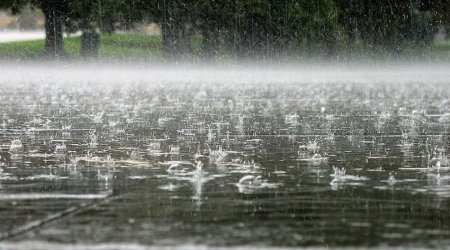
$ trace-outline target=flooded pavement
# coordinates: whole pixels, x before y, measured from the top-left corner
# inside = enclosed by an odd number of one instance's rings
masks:
[[[312,71],[269,72],[265,71],[216,71],[200,71],[182,70],[177,77],[164,76],[164,72],[140,70],[146,74],[121,74],[110,70],[112,81],[106,82],[108,70],[101,71],[97,77],[90,73],[64,78],[64,71],[38,71],[35,78],[17,74],[10,68],[11,76],[0,76],[0,142],[1,146],[0,193],[0,249],[27,249],[31,246],[43,249],[56,249],[76,245],[82,248],[105,249],[183,248],[240,247],[249,249],[287,247],[398,247],[441,248],[450,246],[450,163],[448,159],[450,118],[450,74],[445,71],[401,72],[372,71],[323,73]]]

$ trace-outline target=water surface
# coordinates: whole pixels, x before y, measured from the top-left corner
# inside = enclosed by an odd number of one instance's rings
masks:
[[[89,68],[71,65],[64,67],[5,66],[0,85],[0,142],[1,146],[0,193],[0,237],[8,242],[3,247],[25,249],[29,245],[58,248],[70,245],[125,248],[152,246],[204,247],[225,246],[256,248],[268,247],[448,247],[450,230],[450,175],[448,167],[450,112],[450,74],[442,67],[328,69],[280,68],[271,70],[258,68],[249,69],[153,68],[138,67],[124,69],[118,66]]]

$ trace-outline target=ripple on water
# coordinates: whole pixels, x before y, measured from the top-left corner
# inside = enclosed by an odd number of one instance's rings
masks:
[[[88,83],[82,71],[71,70],[66,83],[59,82],[63,75],[56,75],[54,81],[40,71],[34,73],[44,78],[42,82],[9,81],[0,83],[0,191],[2,228],[9,228],[8,219],[21,221],[50,214],[54,205],[95,203],[95,209],[60,220],[21,236],[24,242],[0,243],[0,248],[13,249],[43,248],[48,249],[74,248],[123,249],[206,249],[218,246],[233,246],[237,249],[261,249],[282,246],[384,246],[389,245],[422,246],[445,237],[449,230],[447,223],[450,197],[450,175],[442,170],[448,170],[448,116],[450,93],[448,73],[441,73],[443,84],[431,81],[439,76],[427,74],[419,82],[416,72],[383,74],[362,72],[358,79],[348,79],[339,69],[323,76],[323,71],[297,73],[303,71],[295,68],[286,78],[273,70],[231,73],[202,71],[205,75],[185,70],[171,72],[173,76],[164,76],[164,70],[145,69],[145,77],[136,68],[113,84],[111,76],[118,73],[108,70],[104,78]],[[56,242],[78,242],[80,246],[40,242],[30,246],[25,241],[31,238]],[[124,243],[130,242],[149,243],[144,246]],[[86,241],[100,243],[96,246],[82,243]],[[98,67],[90,75],[97,77]]]

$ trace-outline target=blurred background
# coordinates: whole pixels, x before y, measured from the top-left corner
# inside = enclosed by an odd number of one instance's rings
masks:
[[[312,1],[292,0],[244,0],[226,1],[204,0],[179,1],[173,0],[93,0],[1,0],[0,5],[0,57],[14,59],[57,58],[72,59],[87,58],[121,60],[186,60],[191,61],[214,60],[292,60],[319,59],[343,61],[352,60],[394,60],[398,59],[415,60],[448,60],[450,56],[449,27],[450,19],[450,0],[383,0],[379,1],[335,0],[316,0]]]

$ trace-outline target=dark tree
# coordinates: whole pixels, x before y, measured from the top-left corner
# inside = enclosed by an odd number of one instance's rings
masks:
[[[69,9],[68,8],[69,0],[29,0],[31,1],[23,0],[2,0],[0,3],[0,8],[11,9],[13,13],[18,13],[23,6],[27,4],[30,4],[39,8],[42,10],[45,16],[45,28],[46,34],[44,52],[45,56],[56,57],[60,57],[66,55],[64,51],[63,42],[63,24],[67,15]]]
[[[225,43],[222,47],[231,47],[237,57],[244,58],[270,58],[288,55],[303,44],[312,47],[307,50],[314,50],[313,45],[322,44],[326,47],[325,55],[334,51],[336,23],[336,8],[331,0],[306,1],[296,0],[248,0],[222,1],[202,0],[203,8],[199,8],[201,28],[206,52],[216,51],[221,43]]]
[[[161,28],[161,39],[162,45],[166,58],[171,59],[185,55],[190,52],[191,44],[190,40],[192,23],[192,19],[191,11],[195,1],[183,0],[131,0],[127,1],[121,0],[115,0],[115,5],[108,4],[107,7],[108,19],[121,24],[123,29],[131,28],[136,22],[147,21],[153,21],[159,23]],[[105,20],[104,14],[102,20]]]
[[[344,30],[350,45],[348,46],[351,50],[358,39],[368,48],[373,48],[376,52],[383,51],[392,53],[394,55],[402,52],[407,48],[419,46],[429,46],[433,40],[433,36],[436,32],[443,16],[445,4],[448,0],[370,0],[362,2],[355,0],[335,0],[340,12],[338,19],[341,26]]]
[[[191,47],[190,36],[187,26],[189,22],[189,6],[186,0],[163,0],[159,7],[159,14],[161,26],[162,36],[162,41],[164,52],[167,58],[171,59],[183,56],[190,51]]]
[[[46,18],[46,28],[45,55],[59,57],[65,55],[63,47],[63,27],[82,31],[82,56],[96,56],[99,46],[99,32],[113,33],[116,25],[120,25],[121,29],[133,28],[136,23],[144,21],[153,21],[159,23],[161,28],[161,44],[167,58],[181,58],[191,53],[193,49],[192,38],[197,34],[201,36],[201,54],[205,57],[214,57],[226,53],[232,54],[239,58],[273,58],[298,54],[335,56],[341,51],[352,53],[358,47],[376,52],[387,52],[395,55],[409,48],[419,46],[429,46],[433,40],[433,36],[439,27],[449,27],[450,19],[450,4],[448,0],[317,0],[311,1],[295,0],[114,0],[1,0],[0,7],[18,12],[24,4],[30,3],[43,11]]]
[[[68,13],[68,17],[66,22],[66,26],[72,31],[82,31],[81,40],[81,49],[80,53],[83,58],[88,58],[97,57],[100,43],[100,36],[97,31],[99,26],[99,21],[101,18],[101,12],[102,8],[103,0],[80,0],[76,1],[72,1],[69,5],[70,12]]]
[[[45,16],[45,26],[46,36],[44,50],[44,54],[51,57],[61,57],[66,55],[64,50],[63,35],[63,25],[68,12],[68,0],[38,0],[37,3],[42,10]]]

